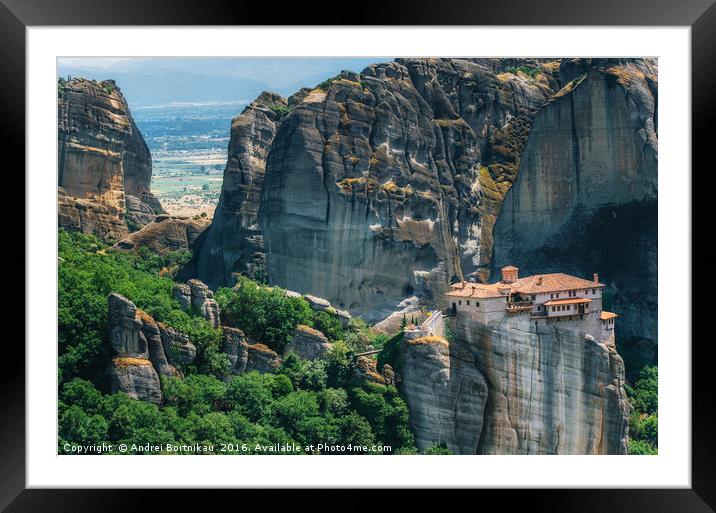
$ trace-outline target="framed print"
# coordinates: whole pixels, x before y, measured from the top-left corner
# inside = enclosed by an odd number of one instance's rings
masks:
[[[523,489],[516,495],[533,508],[570,511],[713,511],[714,447],[708,337],[694,336],[692,311],[707,311],[706,290],[692,300],[692,203],[692,167],[704,156],[712,112],[715,6],[691,1],[678,8],[626,2],[589,5],[420,6],[381,6],[380,17],[357,14],[350,26],[319,25],[282,13],[268,26],[246,25],[259,6],[181,3],[171,8],[129,2],[108,13],[109,3],[2,1],[6,154],[23,155],[13,176],[25,191],[26,252],[8,247],[7,268],[25,270],[25,348],[9,343],[3,466],[3,504],[9,511],[127,509],[145,488],[318,488],[417,488]],[[17,311],[17,298],[9,294],[7,311]]]

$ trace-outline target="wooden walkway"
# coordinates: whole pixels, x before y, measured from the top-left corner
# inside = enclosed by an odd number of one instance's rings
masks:
[[[374,350],[368,351],[366,352],[358,353],[354,355],[356,358],[362,356],[366,356],[379,353],[383,350],[381,349],[376,349]]]

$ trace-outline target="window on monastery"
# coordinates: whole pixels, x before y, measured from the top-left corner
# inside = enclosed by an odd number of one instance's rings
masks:
[[[478,302],[476,302],[475,306],[478,307],[480,306],[480,303]]]
[[[458,305],[462,305],[462,303],[460,299],[458,302]]]
[[[556,298],[559,298],[560,297],[560,293],[557,293],[556,296]]]
[[[596,294],[596,289],[592,289],[592,294]]]
[[[466,303],[467,306],[471,305],[470,304],[470,300],[467,300]]]
[[[550,298],[553,299],[554,298],[554,294],[552,294],[554,293],[550,294]]]

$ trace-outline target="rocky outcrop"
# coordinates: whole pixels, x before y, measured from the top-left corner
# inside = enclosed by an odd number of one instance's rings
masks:
[[[287,100],[273,93],[264,92],[238,116],[232,120],[227,164],[225,169],[220,200],[214,214],[213,222],[198,260],[199,275],[214,288],[220,285],[232,284],[232,273],[241,272],[253,275],[264,268],[264,257],[263,236],[258,224],[257,215],[264,178],[266,158],[275,135],[288,110]]]
[[[157,323],[160,330],[161,339],[165,354],[169,361],[173,362],[182,366],[193,362],[196,357],[197,349],[186,334],[172,328],[161,323]]]
[[[65,200],[60,200],[66,213],[59,218],[60,225],[68,229],[78,229],[78,224],[70,221],[82,215],[67,212],[72,208],[80,208],[84,205],[92,205],[91,210],[100,210],[104,207],[116,215],[113,222],[126,225],[124,214],[135,223],[142,224],[158,213],[163,212],[159,203],[152,195],[149,188],[152,168],[150,152],[130,113],[127,103],[114,81],[109,80],[100,82],[82,79],[74,79],[58,84],[58,184],[69,197],[79,199],[74,205]],[[100,227],[96,235],[109,239],[122,233],[104,230]],[[90,223],[83,223],[86,231],[94,225]]]
[[[289,98],[285,118],[275,123],[266,106],[276,98],[263,96],[236,121],[227,175],[244,181],[226,180],[218,210],[225,217],[211,226],[211,239],[203,248],[200,276],[214,286],[217,279],[231,285],[231,271],[248,269],[247,254],[257,261],[265,255],[269,282],[291,290],[323,297],[337,307],[376,322],[399,310],[398,303],[413,295],[433,307],[453,279],[487,281],[490,270],[510,261],[529,271],[546,272],[558,265],[560,271],[582,274],[598,269],[608,281],[616,311],[624,310],[624,337],[641,332],[642,336],[655,337],[655,304],[651,303],[655,272],[655,184],[657,79],[655,61],[644,59],[399,59],[395,62],[370,66],[359,74],[345,72],[313,89],[303,89]],[[626,256],[637,253],[638,265],[629,267]],[[541,188],[530,202],[523,201],[534,187]],[[648,292],[635,301],[640,286]],[[249,235],[239,226],[253,226]],[[529,208],[537,209],[530,221]],[[514,182],[520,190],[509,192]]]
[[[162,402],[161,382],[159,376],[170,376],[182,377],[180,366],[191,363],[196,355],[196,349],[186,335],[155,321],[151,316],[139,309],[129,300],[119,294],[111,293],[108,299],[108,336],[113,351],[115,355],[107,371],[111,393],[123,392],[135,399],[152,402],[158,404]]]
[[[184,284],[175,284],[173,288],[173,297],[179,302],[180,306],[184,311],[193,308],[215,327],[219,327],[220,323],[220,307],[213,297],[213,293],[208,286],[199,280],[193,279]]]
[[[558,87],[552,75],[555,67],[530,62],[542,71],[536,79],[513,73],[497,73],[480,64],[463,60],[410,59],[370,66],[359,75],[345,72],[325,86],[303,96],[280,126],[269,152],[259,217],[265,244],[269,281],[296,291],[312,292],[349,311],[376,321],[391,313],[404,297],[415,294],[431,296],[444,291],[453,276],[474,275],[488,263],[483,232],[494,217],[495,197],[501,199],[514,176],[514,163],[534,113]]]
[[[58,225],[67,230],[96,235],[103,240],[117,240],[125,238],[129,233],[124,217],[125,213],[114,206],[101,204],[91,200],[77,198],[67,195],[61,186],[58,190]]]
[[[588,275],[596,270],[600,270],[600,280],[605,283],[605,308],[620,313],[618,329],[621,341],[637,337],[657,342],[657,92],[656,63],[647,60],[575,59],[562,62],[560,73],[568,82],[535,117],[513,187],[507,192],[494,233],[494,269],[512,263],[526,273],[565,272],[576,275]]]
[[[294,332],[294,336],[285,349],[285,354],[293,353],[302,358],[310,360],[314,360],[323,358],[333,346],[328,340],[323,333],[307,326],[302,325],[298,325]]]
[[[549,324],[534,325],[526,314],[495,325],[480,324],[457,316],[453,330],[454,339],[450,344],[443,337],[427,337],[403,342],[399,368],[402,378],[402,390],[410,409],[410,420],[419,447],[424,448],[435,442],[445,442],[452,452],[462,454],[625,454],[630,407],[624,391],[624,367],[611,339],[604,343],[595,342],[594,337],[580,331]]]
[[[194,249],[194,245],[198,238],[209,226],[210,220],[205,217],[198,216],[191,218],[183,218],[173,217],[163,214],[156,216],[138,231],[131,233],[115,244],[114,248],[135,251],[145,247],[156,253],[163,254],[175,251],[184,251]]]
[[[213,293],[208,286],[199,280],[193,279],[186,282],[190,289],[191,303],[194,308],[211,324],[215,327],[218,327],[220,323],[220,309],[218,304],[213,297]]]
[[[422,311],[422,306],[420,300],[417,296],[412,296],[403,300],[397,305],[397,309],[384,319],[371,326],[376,332],[391,335],[398,333],[403,326],[403,322],[408,323],[413,321],[422,322],[424,315]]]
[[[483,426],[485,406],[488,395],[488,387],[485,378],[474,365],[460,365],[462,361],[457,354],[458,346],[451,347],[444,337],[426,337],[403,341],[401,366],[401,390],[410,408],[410,425],[416,436],[416,444],[423,449],[435,443],[445,442],[454,454],[476,454]]]
[[[395,374],[391,365],[385,364],[380,371],[377,368],[377,359],[366,356],[358,356],[352,366],[353,371],[353,375],[357,383],[369,382],[382,385],[393,385],[395,382]]]
[[[349,324],[352,317],[350,313],[344,310],[338,309],[332,306],[330,302],[324,298],[317,297],[311,294],[306,294],[302,296],[300,294],[294,293],[306,300],[313,311],[318,312],[325,312],[336,317],[344,328]]]
[[[249,344],[243,332],[239,329],[223,326],[223,332],[224,336],[223,351],[229,356],[230,364],[230,372],[235,375],[242,374],[246,372],[255,371],[263,373],[270,372],[276,372],[282,363],[282,359],[273,351],[263,344]]]
[[[121,392],[126,394],[133,399],[145,401],[157,404],[161,404],[163,400],[161,389],[160,381],[156,371],[148,359],[144,359],[128,357],[118,357],[113,359],[108,370],[109,381],[110,385],[110,393],[116,393]]]
[[[488,63],[443,59],[411,59],[371,66],[358,75],[346,72],[313,90],[304,89],[289,99],[290,111],[279,125],[266,115],[266,104],[276,99],[261,97],[234,124],[229,164],[217,213],[201,257],[200,276],[213,285],[218,276],[230,284],[230,272],[247,268],[245,256],[257,254],[256,236],[263,236],[269,280],[285,288],[324,297],[340,309],[363,314],[373,321],[386,317],[404,297],[420,292],[429,295],[444,288],[452,276],[475,273],[487,265],[491,252],[479,249],[491,231],[495,197],[501,196],[512,181],[520,149],[534,113],[557,88],[554,63],[522,60],[542,72],[532,77]],[[255,228],[248,237],[237,231],[247,218]],[[263,181],[251,181],[250,169],[264,169]],[[248,218],[237,206],[250,204],[252,209]],[[243,181],[227,180],[229,176],[244,176]],[[254,167],[242,164],[241,156]]]

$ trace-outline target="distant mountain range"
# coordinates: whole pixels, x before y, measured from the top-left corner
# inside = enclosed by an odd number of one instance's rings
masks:
[[[388,58],[259,58],[228,58],[198,59],[188,58],[66,58],[58,60],[58,76],[67,79],[67,75],[97,80],[113,79],[121,89],[131,108],[178,103],[221,102],[250,102],[266,89],[287,96],[303,87],[313,86],[345,70],[360,72],[370,64],[392,60]]]

